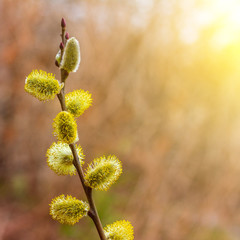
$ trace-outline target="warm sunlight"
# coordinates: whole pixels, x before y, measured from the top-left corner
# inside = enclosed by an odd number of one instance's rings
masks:
[[[181,38],[185,43],[190,44],[194,42],[198,39],[199,30],[200,30],[207,26],[212,26],[212,31],[209,32],[209,34],[213,39],[213,47],[218,49],[237,41],[240,36],[240,1],[234,0],[224,1],[226,0],[213,0],[211,1],[205,1],[205,3],[197,4],[188,4],[192,1],[181,1],[181,6],[184,11],[183,15],[184,27],[181,31]]]
[[[103,240],[105,235],[112,239],[131,240],[139,240],[239,240],[240,234],[240,0],[49,0],[0,0],[0,43],[0,240],[79,240]],[[99,215],[95,212],[94,202]],[[119,229],[123,230],[119,238]]]

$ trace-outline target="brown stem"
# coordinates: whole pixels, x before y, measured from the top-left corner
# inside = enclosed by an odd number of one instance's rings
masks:
[[[92,193],[92,188],[88,187],[85,183],[84,175],[79,159],[76,149],[76,147],[74,143],[68,145],[70,146],[74,159],[73,163],[77,171],[84,190],[90,206],[90,211],[89,209],[88,215],[93,221],[97,229],[99,236],[101,240],[107,240],[103,230],[102,224],[99,217],[93,198]],[[65,102],[65,95],[64,91],[65,85],[65,81],[69,75],[68,72],[63,69],[61,69],[61,82],[64,83],[64,86],[59,94],[57,95],[60,102],[62,111],[67,111],[66,105]],[[62,39],[63,44],[64,42],[64,38],[65,28],[62,28],[62,33],[61,35]],[[61,50],[61,57],[63,54],[63,50],[65,49]]]
[[[61,107],[62,111],[66,111],[66,107],[64,99],[63,100],[64,94],[64,90],[63,88],[59,94],[57,94],[57,96],[61,105]]]
[[[74,145],[73,143],[69,145],[73,154],[74,160],[74,165],[77,171],[81,182],[85,193],[87,197],[90,207],[90,209],[88,213],[89,216],[93,221],[96,227],[101,240],[107,240],[105,236],[101,222],[92,196],[92,189],[89,187],[85,185],[85,181],[83,172],[82,168],[80,164],[79,157],[78,157],[75,144]],[[63,88],[62,90],[58,95],[59,100],[61,104],[61,107],[63,111],[66,111],[65,98]]]
[[[90,209],[88,213],[89,216],[93,221],[96,227],[101,240],[106,240],[106,239],[101,222],[92,196],[92,188],[89,187],[85,185],[85,181],[83,172],[77,153],[76,149],[75,144],[71,144],[69,145],[72,151],[74,158],[74,165],[76,168],[81,182],[88,200],[90,207]]]

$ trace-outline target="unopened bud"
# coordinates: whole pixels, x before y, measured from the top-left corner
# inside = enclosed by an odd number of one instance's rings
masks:
[[[66,23],[64,18],[62,18],[61,23],[61,27],[64,28],[66,27]]]
[[[72,72],[76,72],[79,66],[81,58],[80,57],[80,48],[79,43],[76,38],[72,37],[67,41],[62,58],[61,65],[60,63],[60,68],[65,70],[69,73]]]
[[[65,35],[65,39],[67,39],[68,41],[69,37],[69,33],[67,32]]]
[[[64,49],[64,45],[62,41],[59,46],[59,47],[62,51]]]

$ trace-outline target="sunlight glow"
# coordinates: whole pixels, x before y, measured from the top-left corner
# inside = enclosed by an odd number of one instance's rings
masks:
[[[192,43],[197,40],[198,31],[199,31],[207,25],[212,25],[216,30],[212,39],[213,43],[213,47],[217,48],[221,48],[234,42],[240,38],[240,1],[234,0],[227,0],[229,1],[221,0],[214,0],[212,1],[207,1],[202,5],[198,7],[191,6],[192,9],[190,10],[186,3],[190,1],[184,1],[183,8],[185,8],[184,21],[185,23],[180,34],[180,38],[186,43],[188,44]]]

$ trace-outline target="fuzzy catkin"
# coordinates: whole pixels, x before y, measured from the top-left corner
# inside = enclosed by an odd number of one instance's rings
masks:
[[[74,143],[78,140],[77,125],[75,120],[72,114],[66,111],[63,111],[59,113],[58,114],[54,120],[53,125],[54,131],[54,135],[56,135],[59,141],[61,141],[69,144]]]
[[[62,60],[60,64],[60,68],[63,69],[69,73],[72,72],[76,72],[79,66],[81,59],[80,52],[80,48],[78,40],[75,38],[73,37],[69,39],[68,40],[64,49],[64,54],[63,52]]]
[[[89,209],[89,207],[88,203],[82,201],[75,198],[71,196],[67,196],[61,195],[53,199],[50,205],[50,214],[54,220],[56,220],[63,224],[68,224],[72,225],[79,221],[82,217],[86,216]]]
[[[117,221],[112,224],[108,225],[105,227],[104,228],[104,232],[107,238],[107,239],[112,240],[133,240],[134,238],[134,236],[133,227],[130,222],[125,220],[120,220],[122,221]]]
[[[67,143],[59,142],[56,143],[54,142],[47,151],[47,161],[48,165],[53,171],[59,175],[69,175],[71,176],[76,174],[76,169],[73,163],[73,157],[72,152],[68,144]],[[79,160],[80,160],[80,164],[83,165],[83,160],[84,158],[83,151],[80,145],[76,145],[76,148]]]
[[[115,183],[121,174],[122,172],[122,167],[121,163],[116,156],[112,155],[110,155],[106,158],[105,156],[98,158],[94,159],[94,161],[90,164],[89,164],[85,174],[85,180],[86,185],[92,188],[99,190],[105,190],[105,191],[109,189],[111,185]]]
[[[61,90],[63,86],[63,83],[60,84],[55,78],[53,74],[52,73],[48,73],[44,71],[40,70],[33,70],[27,77],[25,81],[25,88],[24,86],[25,91],[37,98],[38,100],[42,101],[46,101],[54,98],[56,94],[58,94]]]
[[[87,91],[82,90],[80,89],[81,90],[76,90],[67,94],[66,94],[65,98],[67,110],[75,116],[73,117],[78,117],[84,113],[84,111],[88,109],[92,104],[92,99],[91,94]]]

